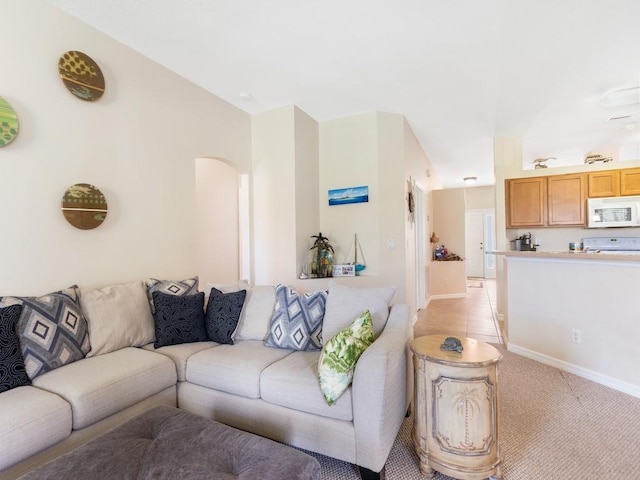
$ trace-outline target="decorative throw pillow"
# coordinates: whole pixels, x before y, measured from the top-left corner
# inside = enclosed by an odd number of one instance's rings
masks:
[[[271,318],[269,333],[265,341],[265,345],[271,347],[284,348],[296,350],[320,350],[322,346],[322,324],[327,296],[327,291],[320,291],[312,293],[300,294],[290,287],[279,284],[276,287],[276,299],[275,310]]]
[[[377,337],[383,330],[389,315],[389,305],[396,291],[395,286],[362,288],[347,286],[331,280],[328,285],[328,293],[322,335],[325,342],[345,327],[357,316],[366,309],[370,311],[373,324],[374,333]]]
[[[18,304],[3,308],[0,308],[0,393],[19,386],[30,385],[31,381],[26,372],[18,335],[17,330],[18,321],[22,310],[22,305]]]
[[[356,364],[362,354],[374,340],[374,336],[371,315],[368,310],[363,313],[347,327],[339,332],[328,341],[323,348],[318,362],[318,375],[321,391],[328,405],[332,405],[341,396],[351,383]]]
[[[198,289],[199,279],[197,275],[188,279],[178,281],[168,280],[160,280],[152,278],[147,279],[145,283],[148,297],[151,307],[152,315],[155,311],[153,299],[153,292],[158,291],[168,294],[181,296],[188,295],[192,295],[198,293]]]
[[[80,305],[87,321],[89,330],[91,349],[87,357],[108,353],[126,347],[146,345],[154,341],[154,320],[151,313],[145,289],[144,283],[139,280],[131,283],[111,285],[96,289],[80,289]]]
[[[246,295],[246,290],[241,290],[236,292],[224,293],[214,287],[210,291],[205,317],[206,332],[209,339],[215,342],[232,345],[234,344],[232,336],[236,329],[244,303]]]
[[[155,349],[163,346],[204,341],[208,341],[204,318],[204,292],[183,296],[168,294],[155,290],[152,295],[155,308],[154,318],[156,339],[154,343]]]
[[[23,307],[18,326],[21,347],[27,373],[30,379],[34,379],[38,375],[75,361],[84,358],[90,349],[90,343],[87,323],[79,304],[78,289],[75,285],[66,289],[39,297],[3,297],[0,301],[0,307],[21,303]]]

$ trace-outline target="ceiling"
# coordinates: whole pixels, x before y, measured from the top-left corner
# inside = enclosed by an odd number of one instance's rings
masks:
[[[366,112],[383,111],[404,115],[429,158],[444,188],[463,187],[462,177],[478,176],[477,185],[493,185],[493,137],[500,136],[523,138],[523,164],[530,168],[537,157],[557,157],[548,161],[549,167],[583,163],[586,153],[600,153],[618,160],[640,159],[640,118],[637,98],[623,106],[602,106],[603,95],[612,90],[639,86],[640,77],[640,1],[636,0],[338,0],[189,0],[48,0],[49,2],[250,114],[294,104],[319,122]],[[610,116],[627,116],[610,122]]]

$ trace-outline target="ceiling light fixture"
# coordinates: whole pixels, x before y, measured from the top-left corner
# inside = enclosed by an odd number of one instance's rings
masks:
[[[469,176],[471,177],[464,177],[463,180],[465,184],[473,184],[477,181],[477,177],[473,176]]]
[[[245,100],[250,100],[252,99],[252,95],[249,92],[245,91],[241,91],[239,94],[240,99]]]

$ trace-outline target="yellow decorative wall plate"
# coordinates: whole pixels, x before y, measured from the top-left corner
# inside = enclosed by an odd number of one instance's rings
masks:
[[[87,55],[78,51],[67,51],[59,58],[58,68],[61,79],[66,88],[74,95],[83,100],[90,101],[94,101],[100,98],[103,94],[105,90],[105,81],[102,73],[96,62]]]
[[[19,124],[16,112],[13,109],[10,105],[4,98],[0,97],[0,147],[3,147],[10,143],[17,136],[19,129]]]

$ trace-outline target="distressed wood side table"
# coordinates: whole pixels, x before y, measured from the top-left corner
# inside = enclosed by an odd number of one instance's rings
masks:
[[[410,346],[414,355],[415,385],[413,440],[420,459],[420,471],[429,478],[434,477],[436,471],[461,480],[502,479],[501,460],[498,442],[498,365],[502,358],[501,353],[491,345],[471,338],[459,338],[463,347],[463,352],[440,350],[447,335],[430,335],[415,338]]]

